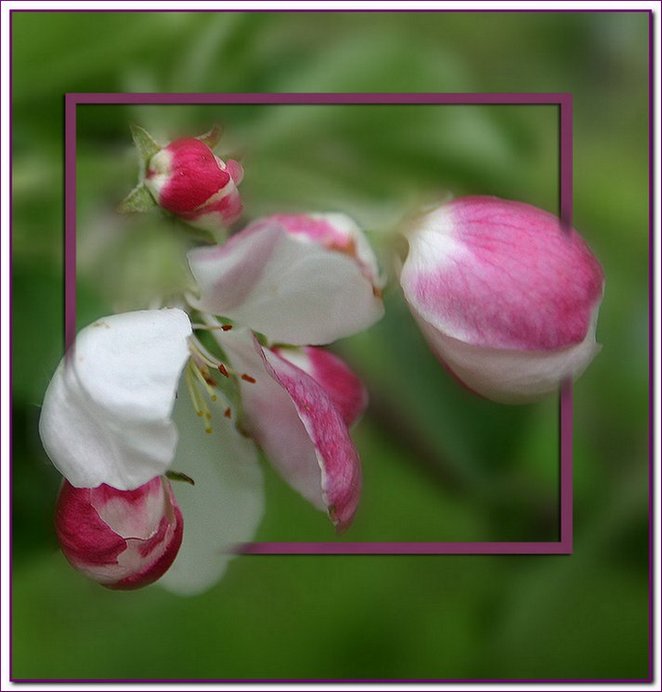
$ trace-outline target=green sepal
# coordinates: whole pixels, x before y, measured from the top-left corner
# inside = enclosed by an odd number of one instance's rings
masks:
[[[117,207],[117,211],[123,214],[143,212],[147,211],[158,205],[143,183],[139,183]]]
[[[131,124],[130,128],[133,140],[137,149],[142,162],[145,166],[154,155],[159,152],[162,148],[145,129],[135,124]]]
[[[188,483],[191,485],[195,485],[195,481],[189,476],[181,472],[174,471],[172,470],[168,470],[165,475],[169,480],[176,481],[180,481]]]
[[[211,149],[213,150],[220,140],[223,132],[223,128],[216,123],[209,131],[195,138],[207,145]]]

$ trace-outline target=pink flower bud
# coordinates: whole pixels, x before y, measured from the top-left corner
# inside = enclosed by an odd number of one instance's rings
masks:
[[[557,217],[529,205],[488,197],[464,197],[442,206],[420,218],[408,233],[410,250],[399,277],[407,301],[434,353],[468,388],[490,399],[507,404],[536,400],[556,390],[563,379],[580,375],[600,349],[594,340],[598,311],[603,292],[604,280],[601,266],[576,230],[564,228]]]
[[[169,483],[165,478],[158,477],[134,490],[120,491],[106,485],[90,488],[76,488],[65,480],[58,499],[56,510],[56,532],[64,555],[74,568],[93,580],[108,588],[127,590],[145,586],[159,579],[173,563],[182,541],[183,533],[182,516]]]
[[[215,229],[233,223],[242,213],[241,199],[237,187],[243,177],[243,169],[237,161],[230,160],[226,163],[214,155],[212,149],[197,138],[183,138],[174,141],[150,158],[145,175],[145,185],[159,205],[192,225],[209,229]]]

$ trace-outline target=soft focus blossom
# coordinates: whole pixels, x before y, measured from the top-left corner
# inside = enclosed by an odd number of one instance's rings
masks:
[[[187,524],[181,550],[164,585],[180,593],[197,593],[211,586],[225,569],[233,545],[251,540],[263,513],[263,481],[254,444],[241,436],[226,416],[229,404],[220,391],[212,390],[187,315],[179,309],[136,311],[103,318],[81,331],[72,349],[64,356],[46,392],[40,422],[41,439],[49,457],[68,481],[62,507],[70,507],[72,493],[82,497],[132,497],[119,491],[139,492],[171,468],[194,481],[194,486],[179,483],[176,493]],[[72,560],[71,546],[76,543],[75,511],[70,510],[66,533],[59,529],[64,552]],[[116,580],[140,585],[144,565],[130,560],[125,567],[135,567],[133,576],[128,572]],[[129,526],[141,524],[138,505],[126,501],[122,506]],[[84,559],[75,566],[95,578],[95,573],[86,568]],[[127,536],[113,522],[108,523],[121,538]],[[84,522],[79,529],[83,541],[87,532]]]
[[[131,589],[145,586],[160,578],[173,562],[181,545],[183,532],[182,515],[167,479],[158,477],[134,490],[121,491],[103,484],[95,488],[76,488],[65,480],[61,489],[56,508],[56,531],[62,551],[74,568],[100,584],[113,589]]]
[[[564,228],[557,217],[529,205],[487,197],[468,197],[455,200],[421,217],[408,231],[409,250],[400,278],[406,301],[433,351],[464,384],[477,393],[499,402],[514,403],[535,400],[557,389],[563,379],[580,375],[600,349],[594,338],[604,282],[602,268],[576,230]]]
[[[326,344],[368,328],[383,316],[380,279],[374,254],[361,231],[350,218],[340,214],[312,215],[274,215],[257,221],[221,245],[196,248],[188,253],[190,267],[200,289],[200,298],[193,304],[204,312],[223,316],[266,336],[270,341],[298,345]]]

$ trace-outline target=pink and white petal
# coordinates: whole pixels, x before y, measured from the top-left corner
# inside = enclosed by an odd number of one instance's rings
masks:
[[[596,307],[587,335],[581,343],[553,351],[521,351],[509,349],[496,349],[468,344],[447,335],[433,327],[413,311],[421,330],[435,355],[465,385],[472,391],[493,401],[506,404],[519,404],[533,402],[548,394],[558,391],[559,385],[566,377],[574,379],[580,376],[601,348],[595,339],[598,311]]]
[[[336,252],[288,232],[278,223],[246,229],[221,246],[195,249],[189,252],[189,262],[200,289],[200,297],[195,306],[204,311],[224,316],[265,335],[272,341],[294,344],[324,344],[368,328],[383,316],[383,305],[371,282],[353,258],[340,252]]]
[[[345,236],[353,245],[356,259],[375,288],[383,288],[385,281],[385,277],[381,276],[375,254],[366,236],[354,220],[345,214],[334,212],[311,214],[312,217],[330,225],[339,233]]]
[[[259,344],[255,344],[251,333],[244,329],[234,329],[230,332],[218,334],[217,337],[227,356],[230,364],[240,378],[243,411],[245,418],[242,423],[264,450],[271,462],[287,482],[305,498],[321,511],[325,509],[321,486],[321,472],[315,453],[314,447],[289,395],[267,372]],[[245,375],[253,381],[242,380],[240,375]]]
[[[377,260],[372,248],[365,235],[353,219],[345,214],[332,212],[324,213],[275,214],[256,220],[247,229],[253,229],[268,226],[276,223],[284,227],[287,232],[297,237],[322,246],[330,250],[343,253],[356,261],[364,274],[376,289],[383,287],[385,281],[380,277]]]
[[[577,232],[572,229],[564,229],[558,218],[530,205],[488,197],[467,197],[454,200],[423,217],[409,235],[410,250],[402,270],[400,280],[408,303],[431,326],[449,336],[469,344],[508,349],[549,351],[577,345],[585,339],[593,310],[602,298],[604,279],[601,267]]]
[[[173,416],[180,432],[180,439],[172,469],[186,474],[194,480],[195,486],[181,481],[173,483],[174,492],[185,519],[184,538],[178,555],[173,565],[158,583],[168,590],[181,595],[197,595],[211,588],[223,575],[235,554],[235,546],[253,540],[264,511],[264,497],[263,478],[255,444],[237,431],[232,420],[224,416],[227,404],[219,393],[219,401],[210,403],[212,434],[206,434],[201,420],[195,413],[186,388],[181,386]]]
[[[192,329],[187,314],[177,309],[130,312],[103,318],[80,332],[72,349],[61,362],[45,394],[39,428],[44,448],[54,464],[71,484],[78,487],[95,487],[103,483],[120,490],[133,490],[166,471],[175,453],[177,434],[171,415],[180,375],[189,355],[187,341]]]
[[[267,349],[263,349],[251,334],[244,330],[233,330],[218,337],[237,374],[246,374],[256,382],[241,379],[242,399],[247,426],[270,460],[288,483],[318,509],[326,509],[332,521],[342,530],[351,523],[358,504],[361,486],[360,462],[341,414],[321,385],[303,371]]]
[[[315,347],[300,347],[298,348],[287,348],[273,349],[277,354],[305,372],[322,386],[340,412],[346,425],[351,426],[362,416],[368,404],[368,394],[360,379],[347,365],[341,358],[323,348]]]
[[[301,370],[266,348],[263,352],[269,373],[289,394],[315,448],[315,452],[321,471],[322,496],[330,517],[340,530],[348,527],[352,520],[359,501],[361,486],[361,471],[359,458],[341,414],[321,385]]]

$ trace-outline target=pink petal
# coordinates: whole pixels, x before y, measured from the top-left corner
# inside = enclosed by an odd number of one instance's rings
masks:
[[[320,347],[302,347],[300,348],[290,348],[272,349],[277,354],[305,372],[321,385],[338,409],[346,425],[350,426],[357,422],[367,407],[368,401],[368,394],[360,379],[339,357]]]
[[[227,170],[229,173],[235,185],[239,185],[243,179],[244,174],[244,170],[242,166],[237,160],[229,159],[226,163]]]
[[[323,497],[332,521],[342,530],[351,523],[358,504],[361,486],[360,462],[341,415],[321,385],[301,370],[269,350],[263,350],[267,371],[289,394],[313,444],[322,473],[321,484]]]
[[[350,524],[358,504],[361,484],[360,462],[341,414],[321,385],[303,371],[267,349],[263,349],[247,330],[233,330],[217,337],[239,377],[247,426],[270,460],[288,483],[319,509],[326,508],[334,524],[343,530]]]
[[[427,216],[410,235],[410,254],[403,269],[401,280],[407,299],[427,321],[448,335],[468,343],[489,347],[547,351],[578,344],[586,337],[594,308],[601,299],[604,279],[601,267],[577,232],[564,230],[556,216],[526,204],[487,197],[465,197],[453,201]]]

